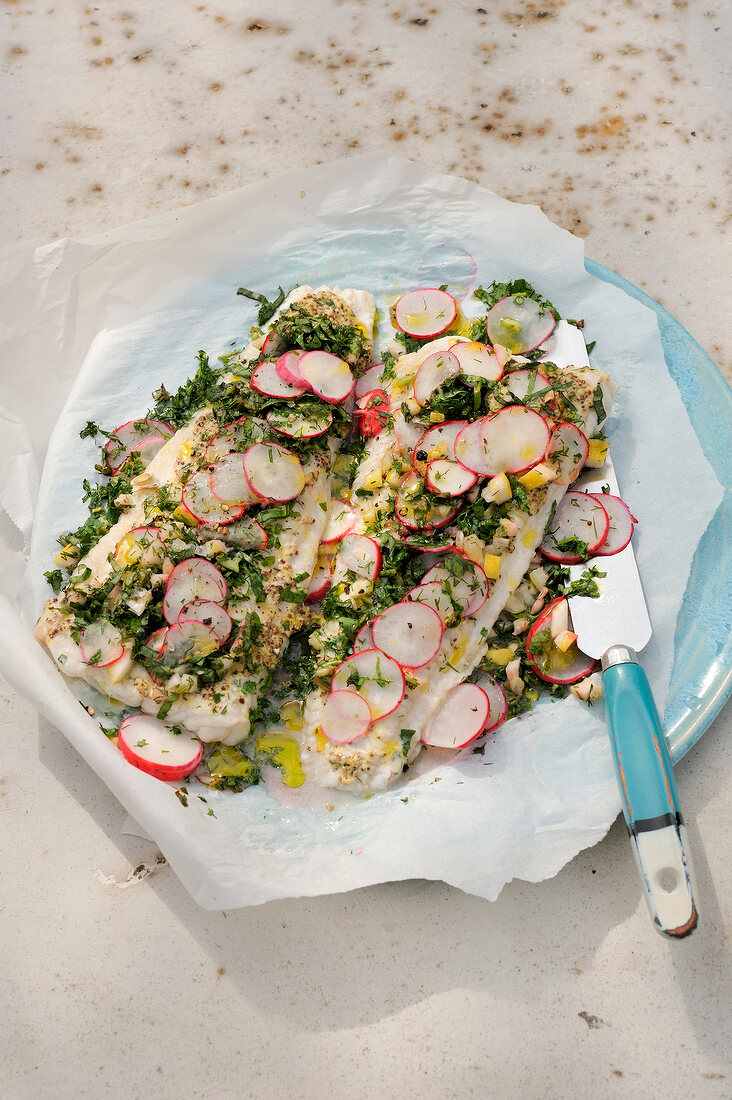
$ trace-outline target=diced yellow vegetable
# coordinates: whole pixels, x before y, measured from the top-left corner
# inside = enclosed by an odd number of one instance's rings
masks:
[[[486,653],[486,657],[495,664],[504,667],[512,660],[518,647],[516,643],[505,647],[497,647],[488,649]]]
[[[529,490],[540,487],[556,479],[557,475],[557,471],[548,466],[543,463],[539,463],[525,474],[518,478],[523,487]]]
[[[329,743],[328,740],[319,728],[315,731],[316,751],[323,752]]]
[[[490,503],[500,504],[510,500],[512,496],[512,491],[510,483],[506,474],[502,473],[490,479],[481,494],[484,500]]]
[[[501,560],[500,555],[490,554],[485,555],[483,563],[483,569],[488,579],[493,580],[497,580],[500,574]]]
[[[585,465],[589,467],[595,468],[603,465],[606,459],[609,445],[607,440],[597,438],[589,439],[589,447],[588,454]]]
[[[61,566],[69,566],[74,565],[78,562],[80,555],[79,548],[70,543],[65,545],[55,557],[55,564]]]
[[[185,523],[189,526],[194,527],[198,526],[198,521],[188,510],[182,503],[174,511],[173,516]]]
[[[434,424],[441,423],[445,421],[445,416],[443,413],[436,411],[432,411],[429,415],[430,422]]]
[[[382,486],[383,482],[383,478],[380,469],[376,469],[369,473],[364,480],[363,487],[365,490],[372,491]]]

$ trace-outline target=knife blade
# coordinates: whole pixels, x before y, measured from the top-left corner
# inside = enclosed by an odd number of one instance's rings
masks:
[[[666,937],[681,938],[691,933],[698,923],[693,870],[668,748],[650,686],[637,654],[651,639],[652,629],[632,544],[615,555],[598,556],[580,565],[570,567],[570,580],[576,580],[592,565],[606,575],[597,579],[600,597],[574,596],[569,599],[572,627],[582,651],[601,661],[606,717],[624,815],[650,915],[657,930]],[[560,366],[588,366],[589,362],[581,332],[560,322],[546,357]],[[586,492],[620,494],[612,461],[609,456],[602,467],[583,470],[571,488]]]

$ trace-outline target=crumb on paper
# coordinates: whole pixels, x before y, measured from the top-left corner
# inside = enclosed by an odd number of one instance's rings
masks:
[[[130,870],[123,880],[114,874],[104,874],[98,867],[94,871],[94,878],[103,885],[115,887],[119,889],[125,889],[138,883],[153,874],[162,866],[168,864],[166,859],[159,851],[151,863],[142,862]]]

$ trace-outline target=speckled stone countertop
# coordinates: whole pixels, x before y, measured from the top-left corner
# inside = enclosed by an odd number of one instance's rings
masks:
[[[0,812],[4,888],[0,911],[3,1095],[12,1100],[125,1097],[406,1097],[561,1097],[730,1096],[732,837],[729,824],[732,716],[728,707],[677,769],[696,860],[703,925],[688,942],[669,945],[652,932],[621,824],[548,883],[512,883],[492,905],[436,883],[398,883],[331,897],[276,903],[230,914],[199,911],[147,841],[119,833],[124,812],[69,745],[0,679],[4,725]],[[109,228],[290,170],[364,152],[394,152],[479,182],[507,198],[539,204],[554,221],[584,238],[587,255],[641,287],[674,314],[732,380],[729,240],[730,6],[714,2],[495,0],[369,5],[364,1],[107,0],[0,0],[1,110],[0,219],[2,251]]]

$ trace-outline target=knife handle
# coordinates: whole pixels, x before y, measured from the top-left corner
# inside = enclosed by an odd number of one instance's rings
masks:
[[[660,933],[676,938],[687,936],[697,925],[698,916],[694,898],[693,870],[686,843],[686,834],[680,810],[671,762],[661,724],[647,678],[634,651],[627,646],[613,646],[603,657],[603,678],[607,717],[615,767],[623,802],[623,811],[644,887],[647,904],[655,926]]]

